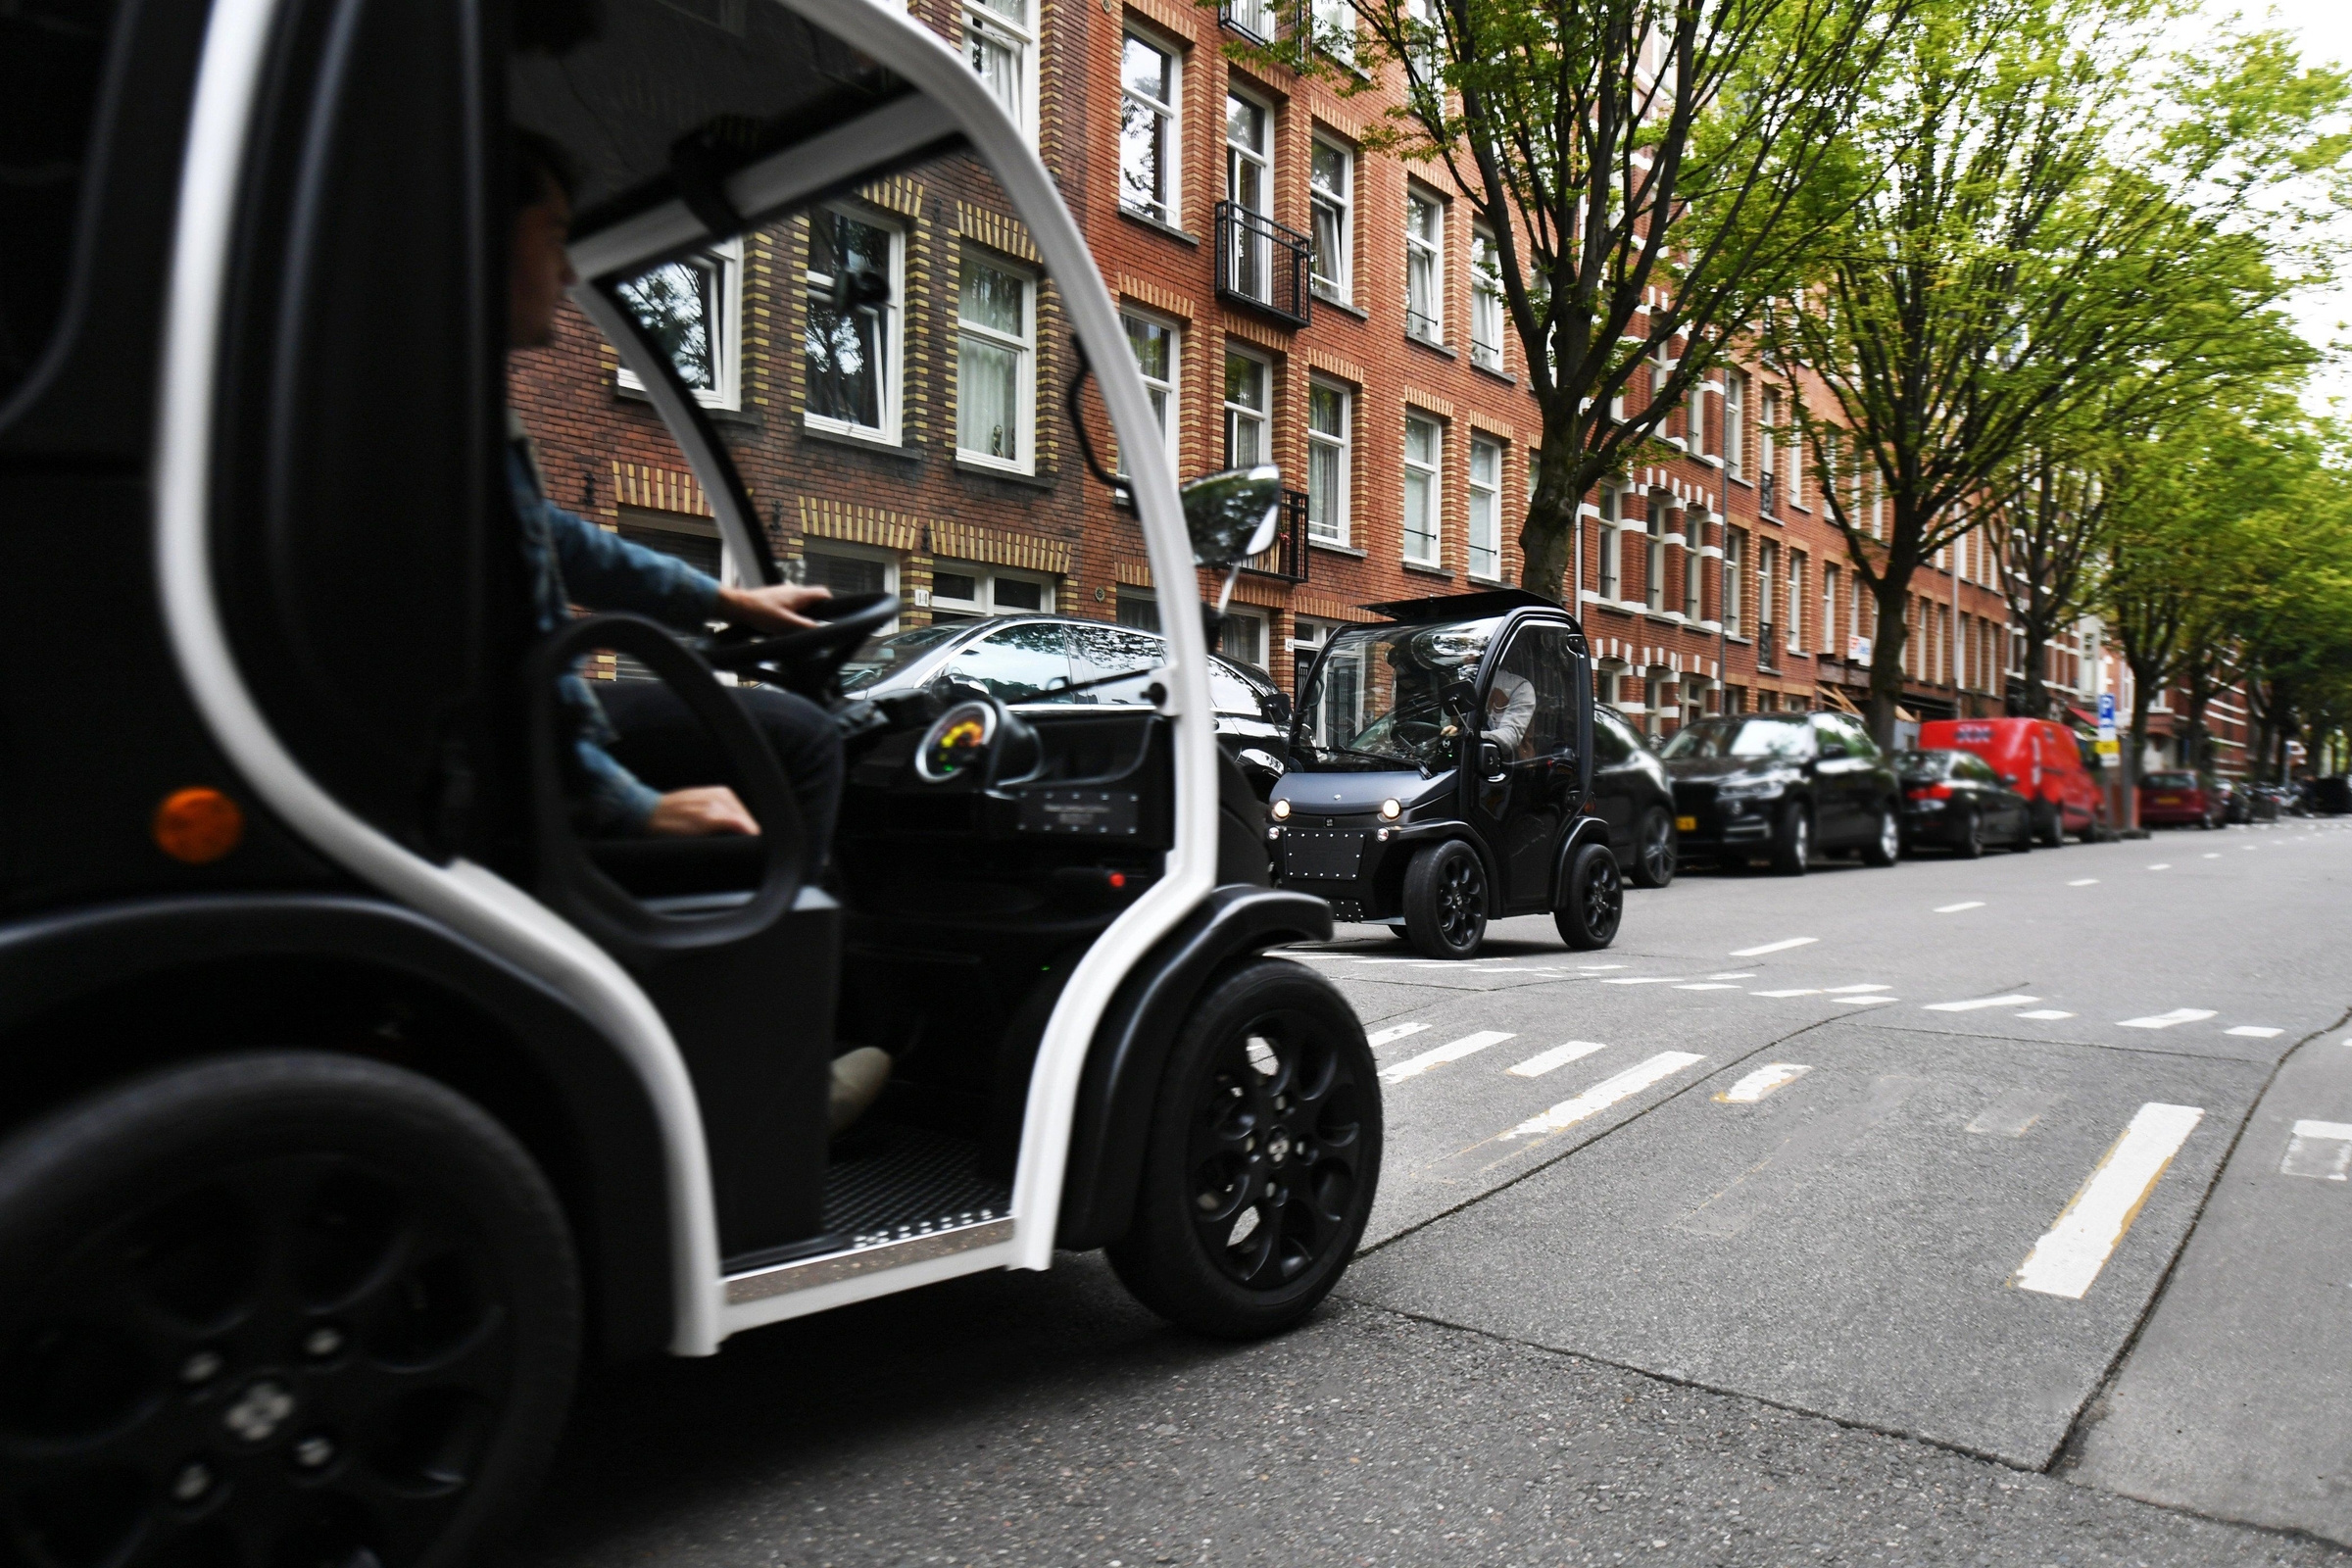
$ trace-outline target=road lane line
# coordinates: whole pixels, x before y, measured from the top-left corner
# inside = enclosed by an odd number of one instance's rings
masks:
[[[1735,984],[1724,982],[1710,982],[1708,983],[1693,983],[1677,985],[1676,989],[1687,991],[1716,991],[1740,989]]]
[[[2016,1088],[2004,1094],[1965,1126],[1964,1131],[1970,1134],[2020,1138],[2055,1104],[2059,1097],[2045,1092]]]
[[[1892,989],[1890,985],[1882,983],[1862,983],[1835,987],[1825,988],[1824,994],[1835,996],[1885,992]]]
[[[2202,858],[2222,858],[2219,852],[2208,852],[2202,855]]]
[[[2169,862],[2149,864],[2146,868],[2151,871],[2159,871],[2168,870],[2172,868]]]
[[[1529,1078],[1540,1077],[1561,1066],[1605,1049],[1605,1044],[1586,1041],[1571,1041],[1541,1053],[1506,1069],[1509,1074]]]
[[[1964,1012],[2038,1002],[2040,998],[2022,994],[2011,994],[1995,997],[1924,1004],[1925,1010],[1951,1012]]]
[[[1625,968],[1625,964],[1602,964],[1604,965],[1581,966],[1578,972],[1585,973],[1600,973]]]
[[[1706,1058],[1701,1054],[1667,1051],[1613,1076],[1521,1123],[1500,1136],[1505,1140],[1547,1135],[1566,1129]]]
[[[1852,1006],[1892,1004],[1901,1000],[1895,997],[1875,995],[1873,996],[1852,996],[1838,997],[1835,999],[1838,1004]]]
[[[1601,980],[1597,983],[1630,986],[1656,984],[1677,984],[1683,977],[1615,977]]]
[[[1756,977],[1755,972],[1718,972],[1707,975],[1705,978],[1712,981],[1733,981]]]
[[[2352,1167],[2352,1124],[2304,1119],[2295,1122],[2279,1170],[2282,1175],[2345,1182]]]
[[[1734,951],[1729,956],[1740,957],[1751,957],[1764,956],[1815,943],[1821,939],[1813,937],[1796,937],[1746,949]]]
[[[1513,1032],[1482,1031],[1437,1047],[1381,1071],[1379,1075],[1384,1083],[1398,1083],[1515,1037]]]
[[[2218,1015],[2211,1009],[2180,1007],[2168,1012],[2120,1021],[2117,1026],[2160,1030],[2185,1023],[2204,1021]]]
[[[2138,1111],[2051,1227],[2034,1246],[2010,1281],[2017,1289],[2081,1300],[2139,1213],[2167,1167],[2205,1113],[2201,1108],[2148,1102]]]
[[[1371,1047],[1377,1048],[1424,1031],[1431,1027],[1427,1022],[1414,1021],[1391,1026],[1368,1035],[1367,1042]]]
[[[2071,887],[2082,887],[2096,885],[2100,879],[2096,878],[2082,878],[2070,881],[2067,885]]]
[[[1862,1100],[1821,1116],[1792,1134],[1766,1157],[1674,1224],[1677,1229],[1698,1235],[1719,1238],[1735,1236],[1792,1194],[1805,1177],[1827,1165],[1887,1116],[1928,1081],[1915,1077],[1889,1076],[1878,1078]]]
[[[2280,1028],[2262,1026],[2241,1025],[2226,1029],[2225,1034],[2229,1036],[2261,1039],[2275,1038],[2285,1032]]]
[[[1942,913],[1961,912],[1985,906],[1984,901],[1970,901],[1936,907],[1932,912]]]
[[[1758,1068],[1742,1077],[1729,1089],[1714,1096],[1715,1102],[1726,1103],[1755,1103],[1812,1070],[1810,1064],[1771,1063]]]
[[[2041,1021],[2055,1021],[2073,1017],[2077,1015],[2070,1011],[2043,1008],[2022,1012],[2016,1015],[2022,1019]]]
[[[1781,999],[1824,994],[1817,988],[1794,988],[1790,989],[1756,991],[1749,994],[1762,997]]]

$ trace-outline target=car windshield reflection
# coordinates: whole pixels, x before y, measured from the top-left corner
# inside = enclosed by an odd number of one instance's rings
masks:
[[[1734,759],[1803,759],[1811,754],[1810,730],[1802,720],[1751,716],[1702,719],[1683,727],[1660,753],[1668,760]]]
[[[1339,633],[1318,664],[1301,703],[1293,750],[1295,765],[1314,771],[1373,771],[1409,767],[1426,770],[1451,765],[1455,743],[1440,695],[1452,682],[1473,679],[1499,618],[1432,625],[1364,627]]]

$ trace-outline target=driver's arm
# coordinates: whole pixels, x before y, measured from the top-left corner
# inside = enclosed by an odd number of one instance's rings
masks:
[[[635,611],[681,629],[694,629],[718,618],[762,629],[783,630],[813,624],[801,611],[809,604],[831,597],[827,588],[785,584],[750,589],[729,587],[677,559],[635,543],[551,504],[544,508],[564,584],[576,601],[593,609]]]
[[[1484,738],[1496,743],[1508,754],[1516,753],[1532,721],[1535,709],[1535,696],[1532,682],[1506,672],[1497,672],[1494,691],[1505,697],[1504,707],[1498,711],[1490,710],[1490,726],[1484,733]]]

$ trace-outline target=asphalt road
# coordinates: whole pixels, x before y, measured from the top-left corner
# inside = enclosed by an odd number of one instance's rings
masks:
[[[1803,879],[1701,874],[1631,899],[1619,945],[1601,956],[1567,954],[1543,920],[1505,922],[1475,964],[1428,964],[1373,927],[1299,956],[1339,981],[1379,1044],[1392,1141],[1367,1250],[1318,1316],[1278,1342],[1225,1347],[1172,1332],[1130,1303],[1099,1261],[967,1280],[744,1337],[712,1361],[631,1366],[596,1379],[515,1561],[549,1565],[1350,1563],[2352,1563],[2352,823],[2292,823],[1876,870],[1827,863]]]

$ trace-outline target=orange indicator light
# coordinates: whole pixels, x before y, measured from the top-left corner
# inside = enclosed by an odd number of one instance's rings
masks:
[[[210,787],[192,787],[173,792],[159,805],[150,827],[155,844],[167,855],[187,864],[204,864],[216,861],[231,852],[241,840],[244,824],[241,808],[225,794]]]

